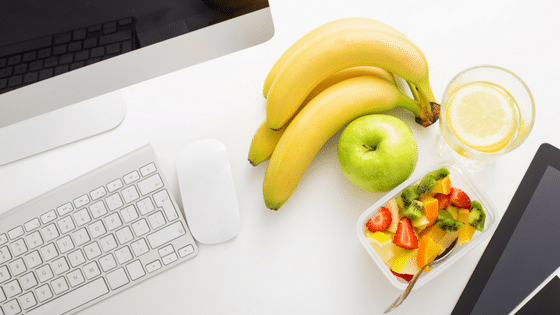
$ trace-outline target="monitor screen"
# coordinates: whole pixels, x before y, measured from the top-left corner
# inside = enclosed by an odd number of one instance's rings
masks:
[[[0,128],[28,118],[30,111],[35,115],[101,95],[168,73],[267,41],[275,34],[267,0],[26,0],[5,0],[0,11],[0,101]],[[36,106],[40,109],[27,110],[26,106]]]

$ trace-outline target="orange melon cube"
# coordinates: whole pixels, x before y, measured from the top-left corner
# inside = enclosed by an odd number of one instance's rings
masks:
[[[462,226],[457,232],[458,234],[458,238],[457,245],[462,245],[470,242],[474,233],[475,233],[476,229],[475,227],[470,224],[467,223]]]
[[[441,251],[442,248],[428,236],[423,236],[420,241],[416,258],[418,267],[421,268],[427,264],[433,261]]]
[[[432,225],[423,230],[420,234],[419,237],[427,236],[429,237],[436,242],[438,242],[445,236],[447,232],[442,230],[435,225]]]
[[[419,199],[423,204],[423,208],[424,214],[430,223],[430,224],[434,224],[436,221],[438,215],[439,207],[438,199],[434,198],[434,197],[423,194],[421,194],[419,198]]]
[[[446,195],[448,195],[451,191],[451,182],[449,176],[445,176],[447,177],[437,180],[434,186],[430,192],[431,195],[436,195],[434,194],[440,193]]]

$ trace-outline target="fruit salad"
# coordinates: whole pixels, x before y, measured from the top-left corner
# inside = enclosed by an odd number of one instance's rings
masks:
[[[364,236],[394,276],[407,282],[423,267],[431,262],[456,240],[459,247],[469,243],[474,238],[485,230],[486,219],[487,215],[481,203],[473,199],[460,187],[456,187],[453,183],[453,177],[447,167],[441,167],[427,174],[419,181],[407,187],[389,199],[372,214],[367,216],[363,229]],[[427,267],[425,271],[430,271],[431,267]]]

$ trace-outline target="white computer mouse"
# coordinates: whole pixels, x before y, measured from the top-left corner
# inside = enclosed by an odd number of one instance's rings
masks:
[[[240,218],[237,198],[229,160],[225,146],[220,141],[213,139],[203,139],[191,143],[182,148],[177,157],[177,171],[183,207],[188,225],[194,238],[202,244],[214,244],[226,241],[237,235],[240,227]]]

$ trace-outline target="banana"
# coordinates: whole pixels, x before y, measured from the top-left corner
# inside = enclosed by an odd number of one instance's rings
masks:
[[[430,125],[440,117],[431,111],[433,106],[439,108],[430,86],[428,66],[426,59],[422,52],[415,44],[404,38],[388,32],[364,27],[360,28],[341,28],[319,36],[293,54],[278,74],[269,91],[266,106],[266,118],[270,129],[278,129],[285,125],[294,114],[311,91],[322,81],[334,73],[350,67],[361,66],[371,66],[383,68],[402,78],[416,87],[422,100],[421,107],[422,111],[418,121],[424,126]]]
[[[266,99],[269,91],[269,90],[274,80],[279,72],[291,56],[302,47],[309,42],[319,36],[334,30],[347,27],[362,27],[367,26],[395,33],[396,35],[403,36],[406,36],[394,28],[386,24],[376,20],[360,17],[351,17],[349,18],[344,18],[332,21],[322,25],[314,29],[299,39],[282,54],[270,70],[264,82],[263,94]]]
[[[269,129],[265,119],[257,130],[253,138],[250,146],[248,159],[251,164],[255,166],[268,159],[269,159],[278,141],[289,123],[287,124],[279,130]],[[336,73],[323,81],[310,93],[304,102],[303,106],[316,96],[329,87],[337,83],[350,78],[366,75],[374,76],[382,79],[396,86],[396,81],[393,75],[384,69],[364,66],[362,67],[349,68]]]
[[[417,117],[421,116],[419,103],[400,91],[396,86],[382,79],[371,76],[361,76],[342,81],[328,88],[314,98],[297,114],[286,128],[273,152],[266,170],[263,186],[263,195],[266,206],[271,209],[277,210],[284,204],[294,191],[311,161],[326,141],[345,125],[355,119],[364,115],[382,112],[398,106],[409,110]]]

